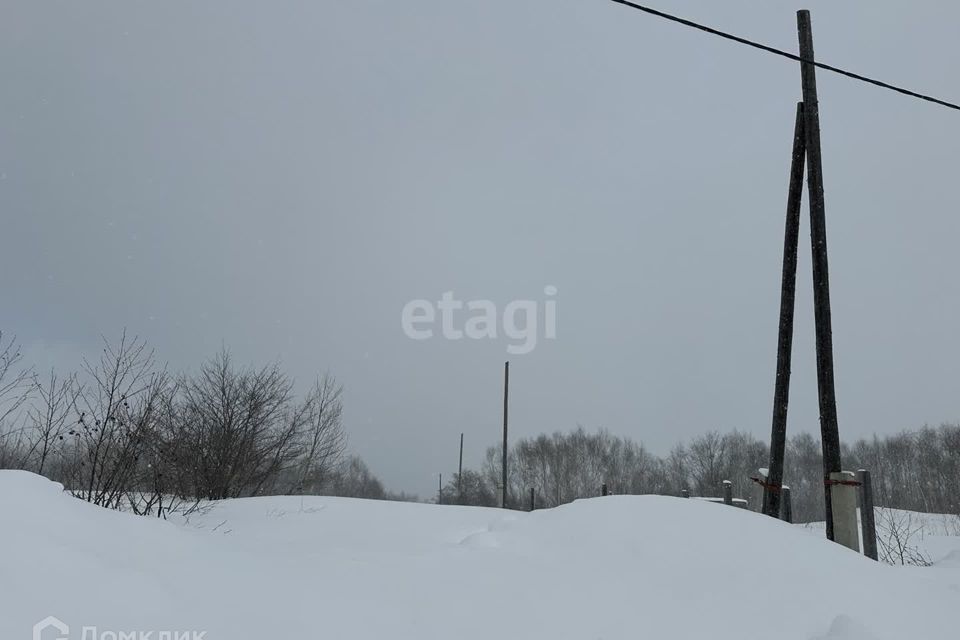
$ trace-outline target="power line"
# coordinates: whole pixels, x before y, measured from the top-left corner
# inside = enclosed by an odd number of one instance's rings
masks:
[[[807,60],[798,55],[725,32],[710,27],[626,0],[611,0],[611,1],[643,12],[658,17],[715,35],[741,44],[796,61],[810,63],[819,68],[899,93],[960,111],[960,105],[934,97],[918,93],[911,90],[855,73],[813,60]]]

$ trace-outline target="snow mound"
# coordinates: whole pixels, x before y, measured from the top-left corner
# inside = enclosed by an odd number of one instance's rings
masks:
[[[959,622],[960,567],[900,568],[879,565],[796,527],[746,511],[700,501],[651,496],[610,496],[527,514],[491,509],[383,502],[321,497],[275,497],[221,501],[192,516],[169,522],[103,510],[70,497],[57,485],[31,474],[0,471],[0,582],[6,587],[0,601],[0,639],[29,638],[34,623],[52,615],[69,624],[77,639],[83,626],[115,631],[206,630],[206,640],[283,640],[299,638],[488,640],[493,637],[532,639],[664,639],[933,640],[955,638]]]

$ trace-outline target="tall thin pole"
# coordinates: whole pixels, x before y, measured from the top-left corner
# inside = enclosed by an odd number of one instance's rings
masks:
[[[438,504],[442,504],[442,499],[443,495],[442,492],[443,488],[442,481],[442,472],[438,476]]]
[[[501,507],[506,509],[508,501],[507,476],[508,440],[508,406],[509,384],[509,362],[505,362],[504,373],[503,417],[503,432],[502,455],[502,486]]]
[[[464,435],[462,432],[460,435],[460,441],[459,464],[458,469],[457,484],[458,502],[462,501],[462,480],[463,458],[463,453]]]
[[[780,513],[780,489],[782,485],[791,369],[793,329],[794,325],[796,278],[805,155],[806,150],[803,102],[797,103],[787,204],[783,255],[778,342],[769,467],[763,499],[763,513],[778,519]]]
[[[797,14],[801,67],[808,178],[814,295],[817,373],[825,492],[826,532],[828,539],[834,540],[831,492],[828,485],[830,473],[842,471],[835,390],[826,231],[818,98],[816,84],[816,73],[810,14],[808,10],[800,10]]]

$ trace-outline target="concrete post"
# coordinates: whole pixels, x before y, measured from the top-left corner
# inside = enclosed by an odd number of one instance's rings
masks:
[[[789,486],[783,485],[780,498],[780,518],[788,523],[792,523],[792,505],[791,492]]]
[[[729,505],[733,505],[733,500],[732,483],[728,480],[723,480],[723,500],[724,504]]]
[[[860,549],[859,533],[857,519],[857,494],[855,482],[855,476],[853,472],[842,471],[830,473],[829,478],[831,483],[828,487],[833,516],[833,540],[859,553]]]

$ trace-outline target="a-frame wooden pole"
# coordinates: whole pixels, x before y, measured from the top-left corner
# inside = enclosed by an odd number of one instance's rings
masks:
[[[829,485],[830,473],[842,471],[835,392],[829,283],[823,179],[821,156],[819,114],[810,11],[801,9],[797,14],[804,110],[804,120],[807,155],[807,169],[811,234],[818,390],[825,491],[826,531],[828,539],[834,539],[831,493]]]
[[[781,297],[775,383],[769,465],[763,499],[763,513],[778,519],[780,514],[780,490],[783,480],[783,476],[792,352],[792,346],[795,306],[796,276],[804,169],[806,148],[803,103],[797,103],[786,213],[781,288]]]

